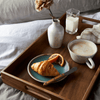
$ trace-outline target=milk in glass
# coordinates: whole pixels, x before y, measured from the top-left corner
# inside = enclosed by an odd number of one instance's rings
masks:
[[[79,16],[80,11],[73,8],[71,10],[70,8],[67,12],[66,10],[66,32],[70,34],[75,34],[77,32],[78,28],[79,19],[78,14]]]
[[[73,17],[69,16],[71,17],[67,17],[66,22],[66,32],[69,31],[67,32],[74,33],[75,32],[76,33],[78,29],[79,18],[77,17]]]

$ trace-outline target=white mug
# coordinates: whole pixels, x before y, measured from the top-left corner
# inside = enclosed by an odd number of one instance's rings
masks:
[[[74,40],[68,43],[68,49],[71,57],[73,61],[74,61],[81,64],[86,63],[87,66],[91,69],[93,69],[95,66],[95,64],[92,58],[93,58],[93,57],[97,52],[97,48],[96,44],[91,41],[82,39],[80,39],[76,40],[78,39]]]

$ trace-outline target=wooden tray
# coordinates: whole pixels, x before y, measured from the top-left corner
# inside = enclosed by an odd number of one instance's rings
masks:
[[[31,95],[41,100],[63,100],[85,100],[87,99],[90,92],[96,79],[100,72],[99,63],[100,65],[100,45],[97,45],[98,49],[98,51],[96,55],[95,55],[93,59],[96,65],[95,69],[92,70],[88,68],[85,64],[80,64],[73,62],[69,54],[67,47],[68,42],[69,42],[75,39],[77,35],[79,35],[84,29],[88,27],[92,27],[93,26],[85,23],[83,23],[83,19],[91,21],[100,23],[100,21],[83,17],[80,16],[79,27],[78,33],[74,35],[69,35],[69,34],[65,32],[65,34],[63,42],[62,47],[58,49],[54,49],[49,46],[47,36],[47,32],[44,32],[42,36],[40,37],[27,48],[20,56],[7,67],[1,72],[1,74],[3,82],[15,88]],[[27,66],[30,60],[34,57],[40,54],[44,54],[46,53],[58,53],[62,54],[64,58],[68,61],[70,68],[71,68],[75,66],[79,69],[77,71],[67,77],[67,78],[60,82],[51,84],[47,86],[43,86],[43,84],[36,81],[32,79],[29,75],[27,71]],[[66,14],[64,14],[60,19],[62,25],[65,27],[65,22]]]

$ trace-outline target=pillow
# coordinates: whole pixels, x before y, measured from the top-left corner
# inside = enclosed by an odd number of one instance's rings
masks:
[[[39,20],[49,18],[51,18],[50,14],[49,16],[49,11],[47,9],[43,9],[41,12],[37,12],[35,9],[35,6],[34,1],[36,0],[0,0],[0,24],[4,24],[13,23],[23,22],[33,20]],[[51,7],[51,9],[53,13],[54,16],[58,18],[62,16],[66,11],[67,10],[71,8],[75,8],[80,10],[82,12],[90,10],[96,9],[100,7],[100,2],[97,0],[90,0],[92,1],[88,0],[53,0],[54,2],[54,3]]]

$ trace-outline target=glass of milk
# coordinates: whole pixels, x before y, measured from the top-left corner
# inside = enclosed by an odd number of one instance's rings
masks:
[[[78,16],[80,15],[80,11],[76,9],[72,8],[66,11],[66,32],[70,34],[75,34],[78,30],[79,17]]]

